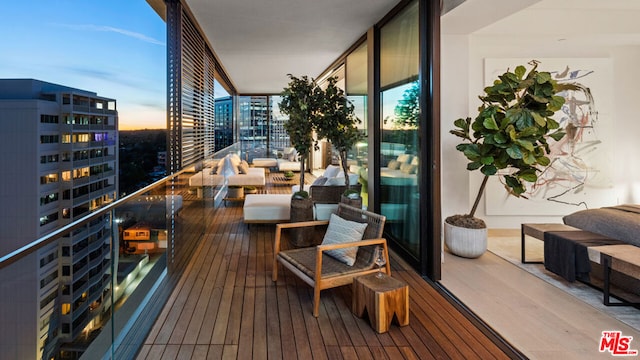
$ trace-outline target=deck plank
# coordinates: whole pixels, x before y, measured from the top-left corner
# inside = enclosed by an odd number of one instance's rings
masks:
[[[244,224],[242,220],[242,204],[233,202],[215,209],[206,209],[207,221],[206,232],[139,353],[138,359],[237,359],[252,358],[299,359],[490,359],[508,359],[507,355],[460,313],[438,292],[397,256],[393,255],[391,261],[393,276],[410,284],[410,324],[404,327],[392,325],[388,333],[378,334],[370,326],[367,318],[357,318],[351,311],[351,290],[349,286],[323,291],[321,296],[320,315],[317,319],[312,314],[313,289],[279,266],[277,283],[272,281],[274,225]],[[279,186],[265,189],[270,193],[288,193],[289,187]]]

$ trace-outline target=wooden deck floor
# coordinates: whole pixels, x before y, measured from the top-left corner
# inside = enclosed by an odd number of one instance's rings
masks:
[[[207,232],[138,355],[138,359],[384,359],[509,359],[507,355],[430,285],[396,256],[392,255],[392,275],[410,284],[410,325],[403,327],[392,325],[389,332],[378,335],[365,320],[351,314],[351,290],[349,286],[323,291],[321,295],[320,317],[312,317],[312,289],[282,268],[278,282],[271,281],[274,231],[274,225],[247,225],[242,222],[242,205],[238,203],[212,210]],[[285,188],[276,188],[268,192],[284,192]]]

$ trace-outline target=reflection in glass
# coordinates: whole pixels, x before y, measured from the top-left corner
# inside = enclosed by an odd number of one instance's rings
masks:
[[[418,258],[419,248],[420,215],[419,208],[420,195],[418,189],[420,174],[419,168],[420,160],[419,118],[420,111],[419,104],[418,61],[419,57],[418,46],[418,2],[414,1],[381,29],[381,85],[383,90],[380,95],[381,108],[380,137],[380,200],[381,213],[387,217],[385,229],[391,240]]]
[[[347,155],[351,162],[350,170],[359,175],[359,181],[362,185],[361,197],[363,206],[368,208],[368,151],[367,153],[368,143],[367,139],[368,135],[367,127],[368,111],[368,76],[367,43],[365,42],[347,56],[345,63],[346,73],[346,93],[348,98],[354,106],[355,115],[362,121],[358,126],[364,136],[363,140],[357,144]]]

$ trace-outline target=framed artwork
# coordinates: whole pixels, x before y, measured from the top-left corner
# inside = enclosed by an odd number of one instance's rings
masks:
[[[612,205],[616,203],[616,197],[612,179],[613,169],[610,154],[610,148],[613,142],[612,99],[612,71],[611,60],[606,58],[544,58],[539,60],[538,71],[549,71],[556,81],[578,85],[579,90],[560,93],[566,99],[562,109],[555,114],[554,118],[567,133],[564,138],[556,142],[550,139],[550,154],[551,164],[540,173],[536,183],[529,185],[523,199],[508,195],[499,176],[491,177],[487,185],[485,196],[486,215],[539,215],[561,216],[583,209]],[[532,59],[485,59],[484,75],[485,85],[490,85],[497,76],[520,65],[525,65],[528,71],[532,66],[527,65]]]

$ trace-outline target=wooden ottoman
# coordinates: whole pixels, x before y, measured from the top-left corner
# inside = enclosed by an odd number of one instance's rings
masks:
[[[244,223],[273,223],[288,222],[290,219],[291,194],[249,194],[244,197],[243,213]]]
[[[354,278],[353,285],[352,311],[356,316],[362,317],[366,309],[371,326],[379,333],[387,332],[394,317],[400,326],[404,326],[409,324],[409,289],[408,285],[401,281],[386,275],[381,278],[376,278],[376,273]]]

